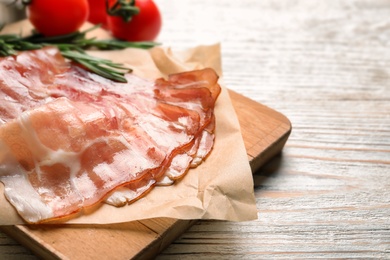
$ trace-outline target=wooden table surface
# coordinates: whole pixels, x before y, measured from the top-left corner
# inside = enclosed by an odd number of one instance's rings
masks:
[[[203,0],[157,0],[164,17],[164,26],[159,39],[163,43],[174,48],[184,48],[202,44],[221,42],[225,85],[231,89],[282,113],[290,119],[293,129],[282,154],[274,159],[254,174],[259,219],[255,221],[238,223],[215,221],[199,221],[159,255],[156,259],[275,259],[342,258],[381,259],[390,258],[390,14],[390,0],[328,0],[324,1],[298,0],[293,1],[249,0],[238,1],[230,0],[209,1]],[[31,252],[0,232],[0,259],[37,259]]]

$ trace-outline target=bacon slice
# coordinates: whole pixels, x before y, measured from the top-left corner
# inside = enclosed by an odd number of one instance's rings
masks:
[[[106,203],[116,206],[122,206],[127,203],[130,203],[137,199],[150,190],[153,185],[170,185],[184,176],[190,167],[195,168],[205,159],[212,149],[214,141],[214,135],[215,119],[213,112],[215,100],[218,96],[220,92],[220,88],[217,82],[218,78],[213,70],[205,70],[195,72],[170,75],[169,80],[159,79],[156,82],[157,89],[155,90],[156,98],[166,103],[173,104],[180,107],[184,107],[198,112],[200,116],[200,122],[204,128],[195,138],[193,144],[182,149],[178,153],[172,157],[168,168],[163,175],[159,179],[152,182],[148,182],[147,190],[144,185],[145,181],[141,180],[124,187],[116,190],[106,199]]]
[[[47,48],[43,51],[20,52],[20,55],[0,58],[0,98],[1,102],[0,109],[0,124],[6,122],[19,116],[24,111],[44,103],[48,97],[46,86],[52,84],[55,76],[69,69],[69,65],[56,49]]]
[[[184,176],[189,167],[194,167],[207,156],[213,145],[214,116],[213,112],[215,103],[220,91],[217,76],[213,70],[209,69],[181,73],[169,76],[167,80],[159,79],[154,82],[139,78],[131,74],[126,75],[128,84],[112,82],[70,64],[53,47],[40,50],[24,52],[17,56],[0,59],[0,97],[2,101],[0,105],[0,180],[5,186],[5,195],[25,220],[30,223],[37,223],[70,216],[107,199],[107,203],[118,206],[123,205],[141,197],[162,179],[175,180]]]

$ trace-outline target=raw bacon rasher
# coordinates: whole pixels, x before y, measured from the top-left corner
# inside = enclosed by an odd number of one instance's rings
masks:
[[[217,74],[211,69],[185,72],[152,81],[142,79],[131,74],[125,75],[129,83],[116,83],[100,77],[66,61],[55,48],[46,48],[41,50],[22,52],[16,56],[0,58],[0,181],[5,185],[5,195],[24,220],[30,223],[38,223],[71,216],[86,208],[105,201],[116,206],[121,206],[141,197],[157,183],[168,184],[184,176],[190,167],[195,167],[206,157],[213,147],[215,119],[213,110],[220,91]]]

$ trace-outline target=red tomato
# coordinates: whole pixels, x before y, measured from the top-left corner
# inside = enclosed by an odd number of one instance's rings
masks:
[[[120,16],[108,16],[107,18],[108,26],[114,37],[122,40],[133,41],[151,41],[155,39],[159,33],[161,28],[162,22],[161,15],[159,10],[157,6],[153,0],[136,0],[135,4],[140,10],[139,14],[133,16],[130,21],[126,23]],[[110,1],[111,4],[116,1]]]
[[[106,0],[88,0],[89,6],[89,14],[88,21],[94,24],[102,24],[102,27],[105,27],[107,21]]]
[[[89,11],[89,8],[87,0],[31,0],[31,3],[27,7],[27,15],[30,21],[37,31],[46,36],[53,36],[71,33],[77,31],[87,19]]]

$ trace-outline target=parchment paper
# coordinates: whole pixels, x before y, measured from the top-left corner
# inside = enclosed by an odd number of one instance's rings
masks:
[[[171,186],[155,187],[148,195],[132,204],[119,208],[103,204],[94,210],[67,221],[67,223],[102,224],[126,222],[135,220],[162,217],[167,217],[179,219],[214,219],[234,221],[244,221],[257,219],[257,211],[253,189],[253,178],[242,138],[238,121],[222,77],[220,44],[208,46],[199,46],[189,49],[175,51],[168,47],[156,47],[150,50],[130,49],[119,51],[91,51],[90,54],[111,59],[125,64],[132,68],[135,74],[145,78],[154,79],[160,77],[165,77],[169,74],[208,67],[213,68],[220,76],[219,82],[222,87],[222,92],[218,98],[215,110],[216,117],[215,144],[210,156],[199,166],[195,169],[191,169],[184,178]],[[22,220],[4,196],[4,187],[0,182],[0,225],[24,224]]]

